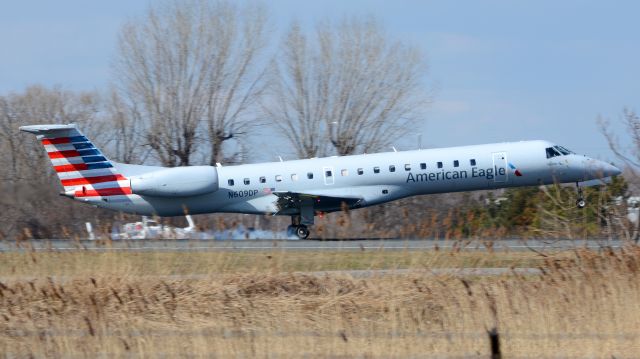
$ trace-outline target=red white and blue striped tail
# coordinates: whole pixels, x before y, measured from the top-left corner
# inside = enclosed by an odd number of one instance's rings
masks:
[[[75,124],[67,125],[38,125],[22,126],[19,130],[36,134],[43,145],[64,188],[64,194],[70,197],[78,198],[87,197],[104,197],[126,195],[131,194],[130,181],[120,173],[106,157],[77,128]]]

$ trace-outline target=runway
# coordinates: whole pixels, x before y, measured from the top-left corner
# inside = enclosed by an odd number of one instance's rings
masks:
[[[488,240],[417,240],[408,239],[318,240],[231,240],[227,241],[185,240],[144,240],[116,241],[66,240],[52,239],[46,240],[12,241],[8,240],[0,241],[0,252],[41,251],[76,251],[80,250],[101,252],[114,251],[125,251],[129,252],[144,251],[175,251],[179,252],[194,251],[271,251],[275,250],[292,251],[413,251],[436,250],[485,251],[541,251],[566,250],[580,248],[598,249],[603,248],[619,248],[628,243],[622,240],[592,239],[588,240],[556,239],[545,240],[541,239],[532,240],[512,239]]]

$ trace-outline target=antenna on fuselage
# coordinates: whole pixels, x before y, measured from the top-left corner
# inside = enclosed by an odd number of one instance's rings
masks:
[[[278,157],[281,163],[282,161],[283,163],[283,159],[279,154]]]
[[[394,152],[397,152],[397,149],[393,146],[390,147],[392,148]]]

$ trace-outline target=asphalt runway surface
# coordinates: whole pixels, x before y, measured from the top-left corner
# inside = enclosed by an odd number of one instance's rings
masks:
[[[529,240],[514,239],[488,240],[412,240],[402,239],[328,240],[231,240],[225,241],[217,240],[171,240],[167,239],[114,241],[84,240],[38,240],[18,241],[4,240],[0,241],[0,252],[16,252],[33,250],[40,251],[52,250],[57,251],[74,251],[81,250],[101,252],[114,251],[134,252],[139,251],[174,251],[178,252],[197,251],[268,251],[273,250],[298,251],[392,251],[451,250],[455,248],[464,251],[542,251],[565,250],[581,248],[599,249],[604,248],[619,248],[625,245],[626,241],[618,240],[573,240],[569,239]]]

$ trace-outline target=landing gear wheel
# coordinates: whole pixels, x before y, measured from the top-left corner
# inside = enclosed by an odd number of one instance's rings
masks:
[[[297,227],[296,232],[297,236],[301,239],[306,239],[309,235],[310,231],[308,229],[305,225],[301,225]]]

